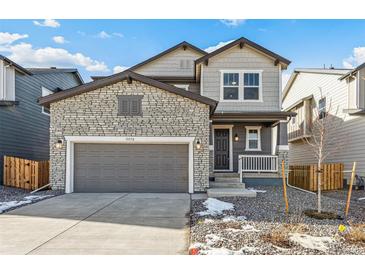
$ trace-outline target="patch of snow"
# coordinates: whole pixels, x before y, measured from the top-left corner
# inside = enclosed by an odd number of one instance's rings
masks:
[[[14,201],[4,202],[0,202],[0,213],[2,213],[7,210],[23,205],[32,203],[32,201],[28,200],[24,201]]]
[[[216,243],[220,240],[221,240],[223,239],[215,234],[207,234],[205,237],[206,241],[206,243],[209,247],[210,246]]]
[[[247,219],[247,217],[245,216],[236,216],[228,215],[230,216],[226,216],[221,220],[224,222],[233,222],[246,221]]]
[[[294,233],[290,233],[289,236],[289,240],[290,240],[300,245],[305,248],[312,249],[324,252],[326,252],[328,249],[327,243],[328,244],[334,241],[331,237],[319,237],[311,236],[306,234]]]
[[[247,190],[253,191],[257,193],[266,193],[266,190],[260,190],[252,188],[247,188]]]
[[[199,243],[195,243],[190,246],[190,248],[195,248],[199,249],[199,255],[242,255],[245,253],[250,253],[254,252],[258,249],[254,247],[246,246],[243,247],[239,250],[231,250],[224,247],[216,248],[211,247],[207,244]]]
[[[44,196],[36,195],[32,195],[24,197],[25,200],[34,201],[41,200],[47,198],[55,196],[53,195],[42,195]]]
[[[234,205],[231,203],[224,202],[214,198],[208,198],[203,204],[207,209],[206,211],[198,212],[197,214],[201,216],[211,215],[214,216],[222,214],[224,210],[232,210],[234,209]]]
[[[214,223],[214,219],[212,219],[206,218],[208,219],[204,219],[204,224],[213,223]]]
[[[257,230],[254,226],[250,225],[245,225],[240,228],[242,229],[229,228],[225,229],[226,231],[235,232],[258,232],[261,230]]]

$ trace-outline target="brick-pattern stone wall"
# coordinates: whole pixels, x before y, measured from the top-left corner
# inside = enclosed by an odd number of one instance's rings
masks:
[[[121,82],[65,99],[51,104],[50,143],[50,180],[53,189],[65,189],[66,157],[66,144],[59,150],[55,145],[58,139],[64,140],[64,136],[125,136],[158,137],[162,136],[183,137],[194,137],[202,142],[202,148],[198,151],[194,145],[194,191],[205,191],[209,184],[209,106],[199,102],[135,81],[129,84],[125,80]],[[118,95],[143,95],[142,104],[143,117],[126,117],[117,115],[118,111]]]

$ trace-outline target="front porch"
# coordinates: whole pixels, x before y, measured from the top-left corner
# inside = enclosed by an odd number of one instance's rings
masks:
[[[224,183],[236,183],[252,185],[256,185],[260,184],[267,185],[277,184],[281,182],[281,163],[283,159],[287,165],[288,148],[286,123],[287,118],[292,113],[281,112],[273,114],[264,114],[255,116],[252,114],[214,114],[211,121],[210,148],[210,187],[216,187],[216,185],[224,186]],[[222,180],[222,177],[227,177],[232,179],[226,179]],[[226,175],[231,174],[230,176],[223,176]]]

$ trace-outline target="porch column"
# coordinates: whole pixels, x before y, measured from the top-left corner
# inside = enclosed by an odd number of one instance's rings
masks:
[[[214,152],[213,137],[214,139],[213,133],[212,122],[210,119],[209,124],[209,179],[212,180],[213,180],[214,176],[214,171],[213,173],[214,167]]]
[[[278,124],[277,129],[277,145],[276,154],[278,157],[278,173],[281,178],[282,174],[282,170],[281,172],[282,166],[282,160],[284,160],[285,170],[287,171],[289,168],[289,150],[287,132],[287,123],[288,122],[284,121]]]

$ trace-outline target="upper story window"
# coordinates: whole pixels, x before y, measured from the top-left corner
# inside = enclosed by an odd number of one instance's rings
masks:
[[[42,87],[42,97],[50,95],[54,93],[54,92],[44,87]],[[48,115],[50,115],[50,109],[46,107],[43,106],[42,109],[42,113]]]
[[[261,149],[261,127],[257,126],[246,126],[246,150],[251,151],[260,151]]]
[[[221,101],[251,101],[262,102],[262,71],[221,71]]]
[[[15,101],[15,70],[13,66],[7,65],[3,62],[0,62],[0,100],[7,101]]]
[[[260,83],[259,85],[260,74],[258,73],[244,73],[244,100],[259,100],[259,95]]]
[[[239,73],[224,73],[223,76],[223,100],[238,100],[239,98]]]
[[[319,100],[318,105],[318,113],[319,119],[321,119],[325,117],[326,115],[326,97],[323,97]]]

